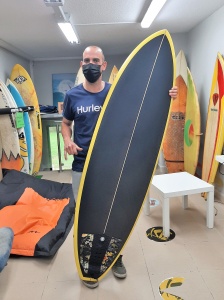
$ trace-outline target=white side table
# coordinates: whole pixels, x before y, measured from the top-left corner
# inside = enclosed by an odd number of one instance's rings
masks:
[[[208,193],[207,198],[207,228],[214,228],[214,186],[186,172],[179,172],[177,173],[172,173],[168,174],[156,175],[152,178],[151,188],[155,189],[163,199],[163,235],[168,238],[170,234],[170,217],[169,198],[172,197],[183,196],[183,207],[185,210],[188,206],[188,195],[206,192]],[[150,208],[148,198],[145,202],[145,205],[144,209],[146,214],[149,214]]]
[[[224,164],[224,155],[216,155],[215,160],[216,158],[216,162],[217,161]]]

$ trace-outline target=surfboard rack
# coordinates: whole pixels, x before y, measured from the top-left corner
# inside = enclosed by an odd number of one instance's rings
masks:
[[[8,114],[12,114],[18,112],[25,112],[34,111],[34,106],[25,106],[23,107],[11,108],[9,107],[5,108],[1,108],[0,111],[0,115]]]

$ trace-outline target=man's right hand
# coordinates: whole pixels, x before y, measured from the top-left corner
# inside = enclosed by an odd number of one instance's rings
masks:
[[[67,161],[67,154],[72,155],[78,155],[78,152],[84,150],[81,148],[73,142],[72,141],[72,140],[69,141],[64,144],[64,157]]]

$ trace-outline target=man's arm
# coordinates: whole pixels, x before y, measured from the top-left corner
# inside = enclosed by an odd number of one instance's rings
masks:
[[[72,155],[77,155],[78,153],[78,151],[82,151],[83,149],[81,148],[72,141],[72,121],[68,120],[67,119],[63,117],[61,127],[61,132],[63,137],[64,143],[64,156],[66,160],[67,158],[67,154]]]

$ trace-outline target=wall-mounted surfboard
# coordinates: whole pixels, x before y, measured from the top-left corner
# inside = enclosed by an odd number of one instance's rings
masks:
[[[163,152],[166,165],[167,169],[169,173],[184,171],[184,134],[185,114],[186,110],[187,90],[187,64],[185,56],[183,51],[181,50],[178,54],[176,58],[176,65],[177,71],[175,84],[178,88],[178,94],[176,99],[172,102],[171,109],[171,113],[169,119],[168,126],[164,140],[163,145]]]
[[[12,115],[13,114],[4,114],[0,115],[0,130],[1,142],[0,157],[2,168],[9,169],[14,169],[18,171],[20,171],[21,163],[20,152],[20,148],[18,134],[16,127],[15,121]],[[4,88],[4,83],[0,81],[0,109],[8,108],[10,107],[10,103]]]
[[[185,117],[184,136],[184,170],[193,175],[195,175],[196,170],[197,166],[199,153],[200,143],[200,138],[201,134],[200,132],[201,128],[200,119],[200,110],[197,92],[190,70],[187,68],[187,90],[186,113]]]
[[[27,71],[20,65],[16,64],[13,68],[10,76],[10,80],[11,80],[18,90],[24,101],[27,106],[34,106],[34,111],[29,113],[30,121],[31,121],[35,152],[34,153],[34,161],[32,175],[36,175],[39,171],[42,157],[42,125],[41,121],[39,105],[37,96],[34,85]]]
[[[115,79],[118,72],[118,70],[116,66],[113,66],[109,79],[109,81],[108,82],[112,84]]]
[[[221,54],[218,52],[217,56],[214,69],[211,87],[208,109],[205,136],[203,157],[202,172],[202,179],[210,184],[214,183],[215,177],[219,163],[216,161],[215,156],[221,154],[224,142],[224,60]]]
[[[34,148],[33,137],[32,128],[30,120],[29,113],[28,112],[24,112],[23,114],[24,122],[24,126],[26,139],[28,155],[29,169],[29,174],[32,174],[34,159]],[[11,80],[7,79],[6,85],[13,97],[18,107],[23,107],[26,105],[25,104],[19,92]]]
[[[94,131],[80,183],[76,206],[74,230],[74,248],[75,258],[79,275],[82,280],[92,280],[101,279],[110,269],[115,262],[126,243],[135,225],[140,212],[158,161],[158,157],[168,118],[170,103],[169,89],[173,86],[175,53],[172,40],[167,30],[162,30],[148,37],[137,46],[122,65],[109,91]]]

